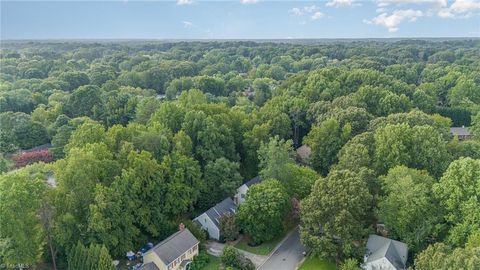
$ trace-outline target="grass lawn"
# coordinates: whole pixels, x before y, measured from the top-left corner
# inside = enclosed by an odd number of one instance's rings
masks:
[[[253,247],[249,246],[248,244],[249,240],[248,237],[243,237],[235,246],[236,248],[249,252],[260,255],[268,255],[285,236],[285,234],[282,234],[269,241],[265,242],[260,245]]]
[[[206,266],[201,269],[203,270],[219,270],[221,262],[219,257],[216,257],[209,254],[210,260],[208,264]]]
[[[336,264],[330,263],[328,262],[315,257],[310,257],[309,255],[299,269],[300,270],[335,270],[337,269],[335,265]]]

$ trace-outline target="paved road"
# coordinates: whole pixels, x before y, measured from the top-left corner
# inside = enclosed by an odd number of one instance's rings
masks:
[[[294,232],[290,234],[274,252],[270,258],[258,269],[261,270],[294,270],[297,265],[304,257],[302,253],[305,250],[300,241],[298,227]]]

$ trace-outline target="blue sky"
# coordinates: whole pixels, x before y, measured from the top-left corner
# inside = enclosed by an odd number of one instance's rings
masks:
[[[480,0],[379,0],[369,1],[347,0],[305,1],[283,1],[253,0],[219,1],[186,0],[168,1],[141,1],[135,0],[113,1],[1,1],[1,39],[189,39],[245,39],[296,38],[377,38],[400,37],[480,37]]]

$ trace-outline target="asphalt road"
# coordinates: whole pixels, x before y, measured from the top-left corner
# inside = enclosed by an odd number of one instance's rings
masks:
[[[300,261],[304,258],[303,251],[305,250],[300,241],[300,237],[298,227],[294,232],[289,235],[267,260],[258,270],[294,270]]]

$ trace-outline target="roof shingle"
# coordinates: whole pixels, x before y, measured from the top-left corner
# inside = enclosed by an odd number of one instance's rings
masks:
[[[147,253],[151,252],[155,252],[160,259],[167,265],[169,264],[179,257],[184,253],[194,246],[199,243],[199,242],[188,229],[184,229],[173,234],[152,248]]]

